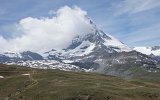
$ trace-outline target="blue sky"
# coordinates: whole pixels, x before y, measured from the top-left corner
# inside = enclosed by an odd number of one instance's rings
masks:
[[[101,29],[105,32],[110,34],[114,36],[123,42],[130,46],[147,46],[160,45],[160,0],[0,0],[0,33],[3,37],[8,38],[13,34],[11,30],[14,30],[13,24],[17,23],[22,19],[27,17],[42,18],[40,17],[52,16],[51,14],[58,9],[66,5],[69,6],[77,6],[86,11],[87,11],[89,17],[94,20],[94,21],[100,29]]]

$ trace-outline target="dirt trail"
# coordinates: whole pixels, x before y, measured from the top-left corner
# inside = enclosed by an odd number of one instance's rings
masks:
[[[122,89],[135,89],[144,87],[146,86],[136,86],[134,87],[127,87]]]
[[[33,82],[22,89],[17,90],[15,93],[10,94],[11,95],[5,98],[5,100],[9,100],[9,98],[15,97],[26,91],[27,90],[35,86],[38,84],[38,81],[36,79],[33,78],[33,76],[36,73],[33,71],[31,73],[26,73],[30,75],[25,75],[27,77],[29,78],[29,80]],[[13,78],[11,76],[6,78]],[[17,76],[18,77],[18,76],[22,76],[22,75],[19,75]],[[13,77],[15,77],[14,75]],[[24,75],[23,76],[24,76]]]

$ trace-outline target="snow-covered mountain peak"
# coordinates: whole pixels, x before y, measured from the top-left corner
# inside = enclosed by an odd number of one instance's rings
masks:
[[[70,44],[66,50],[67,50],[67,51],[71,49],[74,49],[81,45],[83,43],[85,42],[83,41],[87,41],[95,45],[95,47],[98,46],[102,45],[108,47],[112,48],[113,49],[118,52],[127,51],[125,52],[130,51],[132,50],[126,45],[117,39],[112,36],[105,33],[97,28],[91,33],[87,34],[84,36],[78,36],[73,39],[71,45]]]
[[[56,57],[61,56],[61,57],[68,56],[66,57],[70,56],[68,57],[75,56],[81,56],[88,55],[93,52],[97,52],[97,51],[94,50],[97,50],[102,49],[99,51],[98,52],[103,51],[107,52],[105,53],[121,52],[123,51],[128,52],[132,50],[126,45],[117,39],[110,35],[103,32],[102,30],[98,29],[96,25],[89,19],[90,21],[91,26],[92,24],[92,31],[89,32],[91,33],[82,34],[84,35],[79,35],[73,38],[71,43],[67,48],[60,50],[56,50],[54,49],[47,52],[45,52],[46,57],[48,55],[46,54],[51,55],[55,55]]]

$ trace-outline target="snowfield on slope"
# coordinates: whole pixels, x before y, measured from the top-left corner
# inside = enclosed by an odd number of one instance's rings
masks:
[[[134,50],[135,50],[142,53],[147,55],[151,55],[152,54],[156,56],[160,56],[160,49],[154,50],[153,51],[152,47],[135,47]]]

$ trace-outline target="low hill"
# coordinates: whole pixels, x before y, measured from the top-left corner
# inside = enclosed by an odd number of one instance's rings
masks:
[[[52,69],[44,70],[36,69],[18,66],[14,66],[0,65],[0,100],[160,100],[160,78],[158,81],[158,78],[152,82],[152,77],[147,80],[139,79],[125,80],[117,77],[106,75],[92,73],[78,72],[71,72],[56,70],[50,70]]]

